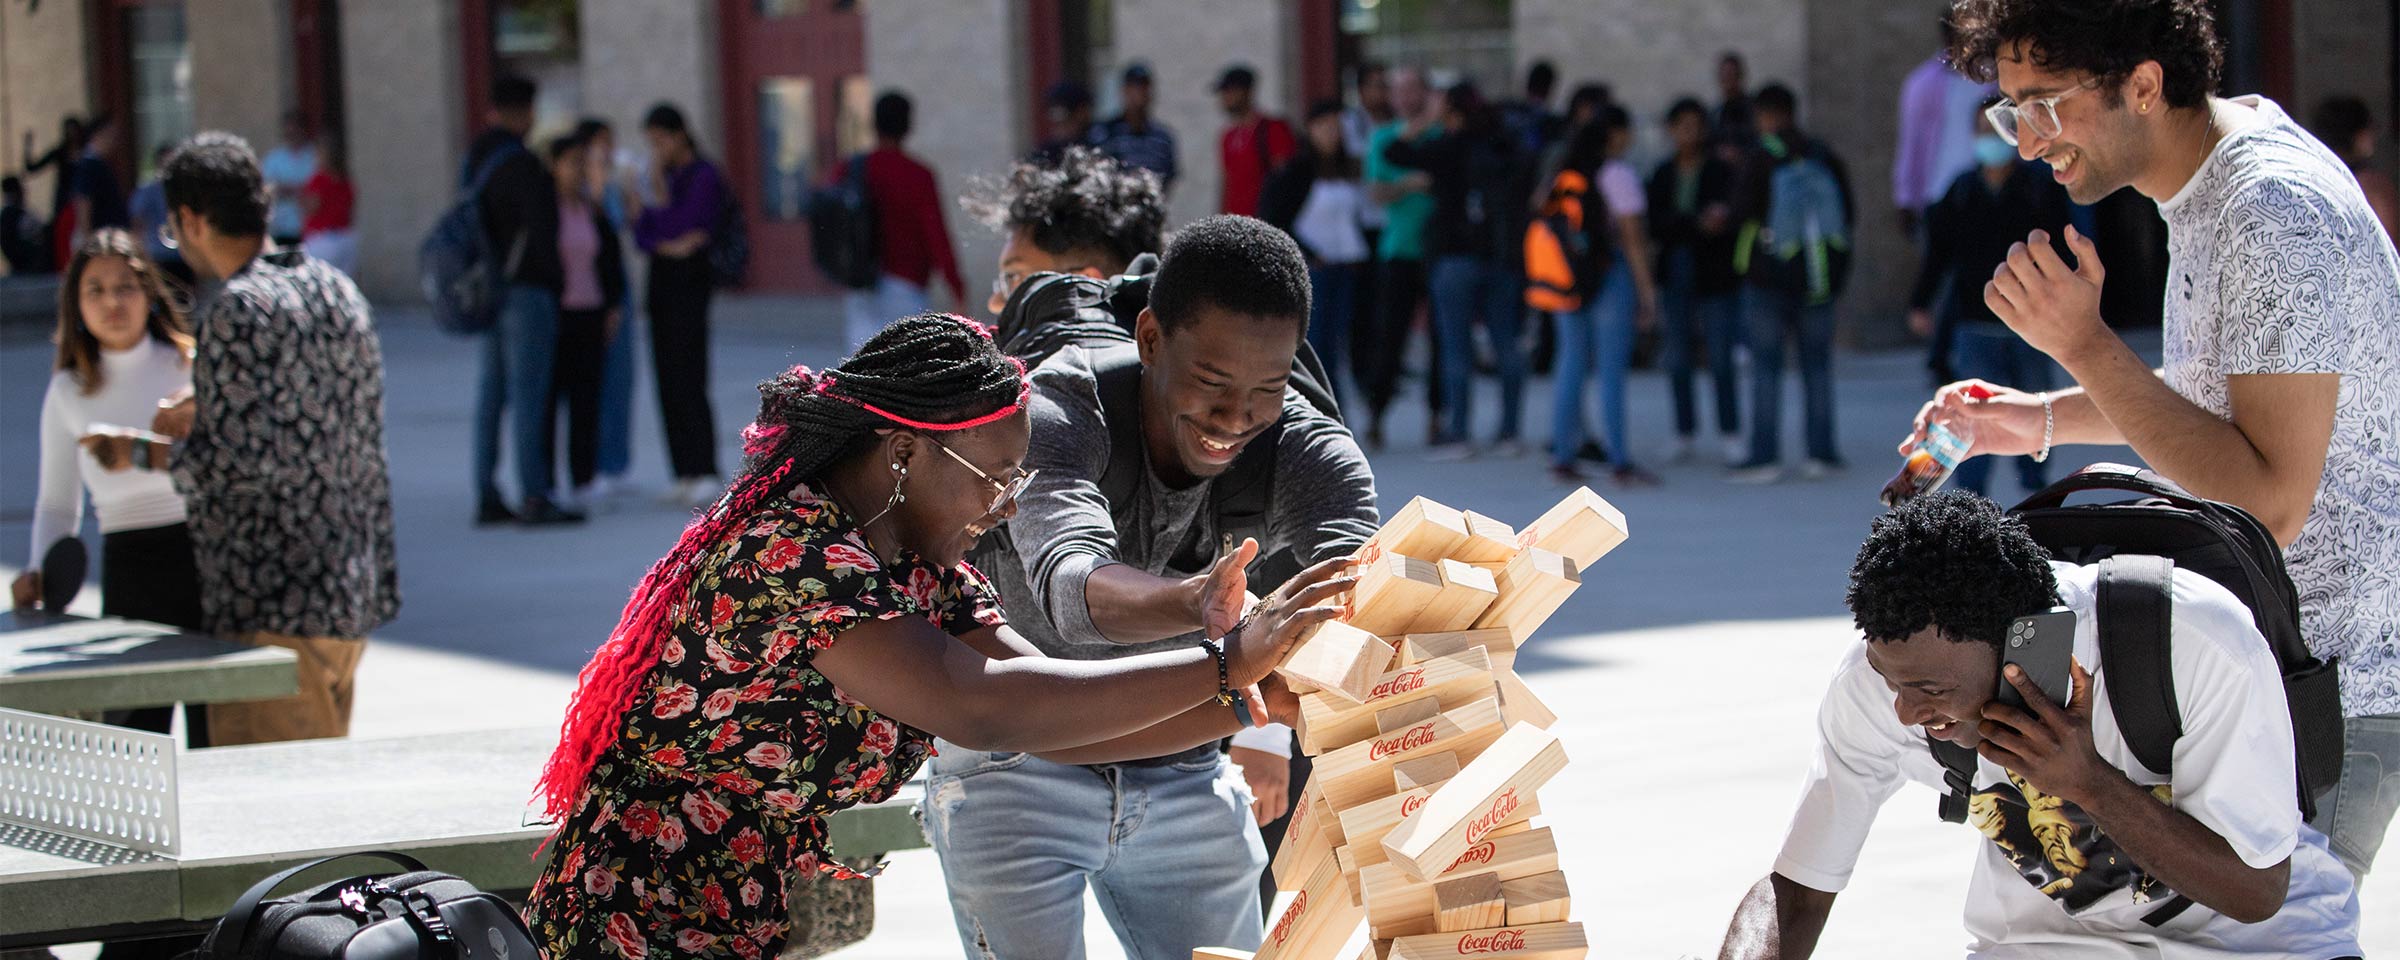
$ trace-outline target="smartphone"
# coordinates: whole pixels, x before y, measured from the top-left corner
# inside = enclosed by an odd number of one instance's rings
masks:
[[[2026,707],[2024,699],[2005,673],[2005,666],[2016,664],[2053,703],[2064,707],[2071,692],[2070,668],[2076,629],[2076,616],[2073,611],[2062,607],[2038,614],[2016,618],[2007,630],[2002,651],[2003,672],[1998,681],[1997,700],[2021,709]]]

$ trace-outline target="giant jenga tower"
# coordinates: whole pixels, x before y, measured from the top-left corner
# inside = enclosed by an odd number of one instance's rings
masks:
[[[1580,571],[1627,539],[1624,515],[1588,489],[1579,489],[1521,531],[1491,518],[1417,498],[1402,508],[1359,552],[1360,577],[1346,622],[1328,623],[1297,645],[1279,672],[1300,695],[1299,739],[1315,764],[1271,867],[1278,888],[1296,894],[1274,918],[1256,960],[1330,960],[1365,922],[1371,946],[1361,960],[1473,957],[1479,960],[1567,960],[1587,955],[1582,925],[1568,921],[1568,886],[1550,830],[1531,823],[1540,813],[1536,792],[1567,763],[1563,745],[1547,730],[1556,719],[1512,670],[1516,652],[1580,584]],[[1195,952],[1195,960],[1246,956],[1214,948]]]

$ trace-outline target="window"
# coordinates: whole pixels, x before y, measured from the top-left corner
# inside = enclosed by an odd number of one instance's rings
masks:
[[[157,146],[181,141],[193,132],[189,52],[183,6],[178,4],[136,6],[125,11],[131,80],[132,153],[136,159],[137,183],[154,177],[153,154]]]
[[[807,9],[807,0],[756,0],[757,14],[762,18],[774,18],[794,16],[805,13]]]
[[[798,220],[804,218],[806,202],[818,166],[814,80],[807,77],[778,76],[765,78],[759,83],[758,134],[760,168],[759,201],[762,216],[768,220]]]

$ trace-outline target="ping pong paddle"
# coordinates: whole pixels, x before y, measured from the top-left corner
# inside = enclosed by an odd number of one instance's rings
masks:
[[[81,590],[88,572],[88,551],[79,537],[70,536],[56,542],[44,555],[41,567],[42,593],[41,603],[45,611],[55,614],[63,613]]]

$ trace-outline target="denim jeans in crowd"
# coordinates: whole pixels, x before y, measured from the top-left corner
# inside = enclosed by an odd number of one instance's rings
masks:
[[[846,353],[854,352],[875,334],[897,319],[927,311],[930,307],[928,288],[888,274],[879,274],[875,288],[848,291],[844,297]]]
[[[1358,315],[1359,276],[1372,268],[1371,264],[1317,264],[1309,268],[1312,293],[1307,339],[1333,383],[1328,385],[1346,405],[1352,396],[1345,389],[1351,382],[1351,346]]]
[[[1835,440],[1832,372],[1833,310],[1830,304],[1807,305],[1803,294],[1749,284],[1742,293],[1752,365],[1753,433],[1749,466],[1771,465],[1780,461],[1781,403],[1787,338],[1795,339],[1803,388],[1806,451],[1808,458],[1838,465],[1840,459]]]
[[[521,498],[549,497],[552,491],[554,461],[551,450],[552,380],[558,336],[558,295],[544,288],[512,284],[506,288],[496,324],[484,334],[482,374],[478,385],[473,458],[474,484],[480,498],[498,499],[496,479],[503,409],[507,410],[512,457]]]
[[[1954,335],[1951,362],[1957,378],[1977,379],[2030,392],[2046,392],[2053,384],[2051,360],[1999,322],[1961,322]],[[1979,455],[1960,465],[1953,474],[1951,487],[1982,495],[1987,494],[1993,458]],[[2014,457],[2020,484],[2028,494],[2048,485],[2046,465],[2026,456]]]
[[[634,390],[635,348],[639,312],[632,303],[621,304],[621,322],[616,338],[607,345],[602,375],[599,429],[598,473],[604,477],[621,477],[629,470],[632,426],[632,397]]]
[[[1578,310],[1556,315],[1557,353],[1550,453],[1553,464],[1572,466],[1578,449],[1587,438],[1583,416],[1586,381],[1596,374],[1599,384],[1603,436],[1612,467],[1631,466],[1626,424],[1625,395],[1635,337],[1637,299],[1632,271],[1622,256],[1614,258],[1597,292]]]
[[[1185,960],[1200,945],[1254,950],[1264,938],[1258,879],[1269,859],[1250,811],[1251,793],[1238,770],[1212,751],[1192,762],[1149,767],[1061,765],[1020,753],[986,753],[943,742],[928,769],[921,816],[928,841],[940,858],[963,948],[968,957],[1080,959],[1085,956],[1083,898],[1086,884],[1132,960]]]
[[[1439,385],[1442,392],[1445,422],[1442,440],[1463,443],[1471,438],[1472,377],[1475,360],[1471,330],[1478,315],[1486,327],[1501,384],[1502,410],[1497,438],[1508,441],[1519,436],[1523,388],[1528,374],[1521,339],[1523,313],[1521,276],[1504,266],[1474,256],[1446,255],[1433,260],[1429,280],[1429,295],[1439,348]]]
[[[1718,431],[1725,437],[1737,436],[1740,429],[1736,352],[1743,339],[1739,299],[1736,293],[1702,293],[1696,290],[1696,255],[1689,248],[1668,251],[1661,290],[1661,363],[1668,373],[1675,426],[1678,436],[1690,438],[1697,432],[1698,422],[1695,393],[1697,364],[1692,348],[1695,338],[1704,342]]]
[[[2318,815],[2310,824],[2327,836],[2332,851],[2357,878],[2364,879],[2400,809],[2400,714],[2353,717],[2346,722],[2345,757],[2337,787],[2320,801]]]

